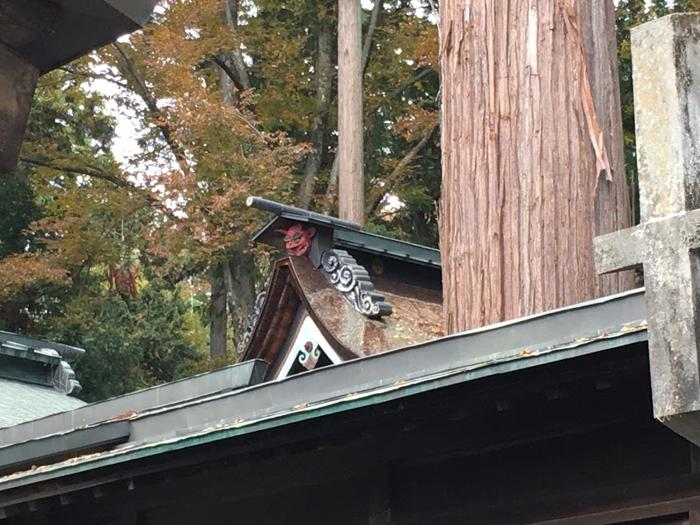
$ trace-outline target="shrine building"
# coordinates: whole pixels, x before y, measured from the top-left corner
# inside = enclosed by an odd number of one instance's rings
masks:
[[[268,213],[268,222],[252,239],[282,249],[256,305],[238,365],[87,405],[71,397],[80,386],[69,364],[82,350],[0,332],[0,525],[313,524],[533,524],[566,525],[596,524],[661,525],[700,524],[700,293],[700,149],[696,138],[700,127],[700,15],[671,15],[635,29],[633,40],[642,225],[595,239],[597,268],[602,273],[643,266],[646,287],[547,312],[447,336],[442,332],[441,258],[436,250],[368,233],[352,222],[252,197],[248,204]],[[0,86],[11,85],[16,97],[0,95],[0,167],[13,167],[36,75],[142,24],[154,3],[131,0],[32,2],[12,1],[0,8]],[[449,292],[470,295],[468,289]]]
[[[208,523],[463,523],[689,523],[700,500],[700,475],[696,471],[698,447],[654,418],[650,380],[647,313],[643,289],[447,337],[440,334],[440,261],[437,251],[366,233],[349,222],[253,198],[250,204],[273,213],[255,241],[285,245],[288,253],[275,263],[268,283],[258,302],[241,363],[224,369],[0,429],[0,524]]]

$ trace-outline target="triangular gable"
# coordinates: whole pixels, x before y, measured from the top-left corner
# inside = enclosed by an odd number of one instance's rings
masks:
[[[283,240],[288,256],[275,263],[268,284],[257,305],[242,359],[261,358],[269,363],[268,379],[275,379],[338,362],[380,353],[422,342],[444,335],[442,324],[440,263],[435,250],[362,232],[358,226],[330,217],[259,199],[252,199],[268,211],[279,212],[254,238],[273,245]],[[307,341],[301,341],[303,333],[316,334]]]
[[[308,313],[304,311],[300,311],[293,330],[289,334],[288,343],[278,358],[279,365],[271,378],[280,379],[306,371],[312,370],[333,364],[338,364],[345,360],[340,357],[331,344],[323,335],[319,328]]]

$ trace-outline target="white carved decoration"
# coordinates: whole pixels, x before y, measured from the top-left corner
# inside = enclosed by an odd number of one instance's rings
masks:
[[[342,360],[325,338],[315,323],[308,314],[304,314],[297,333],[283,364],[276,378],[281,379],[288,376],[295,363],[301,364],[306,370],[313,370],[324,353],[333,364],[342,363]]]

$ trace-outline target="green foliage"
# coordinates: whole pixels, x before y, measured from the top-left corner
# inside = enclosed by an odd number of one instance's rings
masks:
[[[192,327],[186,302],[180,297],[180,289],[156,278],[143,287],[136,298],[132,299],[96,284],[93,293],[77,297],[67,304],[65,314],[52,320],[45,329],[44,335],[56,340],[69,341],[86,349],[85,357],[76,364],[76,371],[84,389],[81,397],[87,401],[102,399],[178,378],[201,361],[206,361],[206,347],[197,348],[196,343],[188,332]]]
[[[43,77],[37,90],[17,176],[2,179],[3,209],[0,215],[0,328],[24,332],[87,348],[86,358],[76,365],[84,387],[83,398],[91,401],[174,379],[207,356],[201,316],[187,309],[179,287],[158,277],[157,260],[148,257],[149,235],[157,216],[147,191],[134,185],[111,156],[115,122],[105,109],[106,100],[102,95],[85,89],[84,80],[91,71],[89,62],[82,61]],[[125,277],[133,276],[134,295],[108,279],[110,272]]]
[[[30,184],[23,176],[17,175],[0,177],[0,193],[3,197],[0,201],[0,259],[14,253],[21,253],[29,248],[29,238],[26,231],[31,223],[37,216],[38,210],[34,200],[34,194]]]

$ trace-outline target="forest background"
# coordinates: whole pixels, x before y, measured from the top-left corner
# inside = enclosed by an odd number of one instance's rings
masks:
[[[266,217],[244,206],[247,195],[257,195],[324,212],[335,213],[336,169],[336,0],[165,0],[159,6],[148,28],[41,78],[18,168],[13,176],[0,179],[0,329],[21,332],[86,348],[86,356],[74,366],[84,387],[81,397],[90,402],[235,362],[245,336],[248,317],[275,254],[250,245],[248,239]],[[363,48],[367,230],[431,246],[438,245],[437,209],[440,192],[438,29],[436,23],[437,0],[395,0],[363,4]],[[629,28],[674,11],[700,11],[700,0],[655,1],[619,0],[616,9],[627,175],[636,189],[636,170]],[[136,141],[129,156],[115,154],[116,129],[127,122]]]

